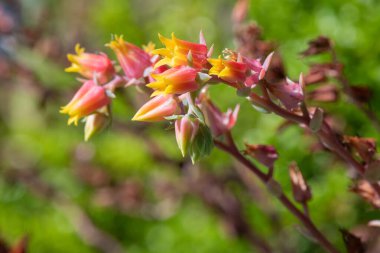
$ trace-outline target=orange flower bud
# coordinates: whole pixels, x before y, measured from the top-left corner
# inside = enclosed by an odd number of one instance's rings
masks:
[[[160,95],[153,98],[146,103],[140,108],[132,119],[132,120],[137,121],[145,121],[149,122],[160,121],[165,120],[165,117],[169,117],[176,113],[178,107],[177,102],[172,95]]]
[[[93,113],[99,109],[109,104],[111,101],[110,97],[106,94],[106,89],[102,86],[95,84],[93,80],[87,80],[78,91],[70,102],[66,106],[62,107],[60,112],[64,113],[69,115],[68,125],[73,124],[77,125],[79,119]]]
[[[110,59],[104,53],[98,54],[85,53],[85,49],[81,48],[78,43],[75,47],[76,55],[72,54],[68,54],[67,57],[72,64],[72,65],[64,70],[67,72],[78,72],[84,77],[89,79],[93,79],[94,75],[100,83],[104,83],[114,75],[115,71],[112,63]]]
[[[200,87],[196,81],[197,71],[191,67],[185,66],[181,67],[175,67],[167,70],[159,74],[152,74],[152,76],[156,81],[148,84],[147,86],[155,90],[151,96],[155,96],[161,94],[181,94],[197,90]]]
[[[236,61],[234,60],[223,60],[220,55],[218,59],[208,59],[208,61],[212,66],[209,71],[209,74],[217,76],[223,80],[231,84],[242,83],[244,83],[246,76],[247,67],[245,63]]]
[[[117,57],[118,61],[124,72],[125,76],[131,79],[133,78],[138,79],[143,77],[145,70],[152,65],[150,59],[150,55],[142,49],[128,42],[124,41],[123,36],[115,36],[115,40],[114,40],[109,43],[105,45],[109,47],[115,52]]]

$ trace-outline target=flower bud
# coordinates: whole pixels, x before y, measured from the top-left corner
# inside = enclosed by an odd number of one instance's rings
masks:
[[[213,136],[216,137],[221,135],[232,129],[236,122],[238,114],[240,107],[241,106],[237,105],[234,110],[228,109],[226,113],[222,113],[212,102],[207,96],[206,94],[202,93],[199,98],[199,105],[204,115],[207,126],[209,127]]]
[[[351,187],[351,191],[359,195],[372,205],[374,207],[378,209],[380,209],[380,197],[376,190],[374,188],[371,183],[366,180],[359,180]]]
[[[60,112],[63,113],[68,114],[70,118],[69,117],[68,123],[69,125],[73,123],[77,125],[80,118],[87,116],[93,113],[99,109],[103,107],[108,105],[111,101],[110,97],[107,94],[106,90],[103,86],[99,86],[95,84],[93,80],[87,80],[82,86],[76,93],[73,98],[66,106],[62,107]]]
[[[159,74],[152,74],[152,76],[155,80],[155,82],[150,83],[146,86],[155,90],[151,96],[155,96],[161,94],[182,94],[193,91],[198,90],[199,86],[196,80],[197,76],[197,71],[191,67],[185,66],[180,67],[175,67],[167,70]]]
[[[245,86],[252,88],[261,80],[265,77],[265,75],[268,70],[270,63],[271,63],[274,52],[271,52],[266,58],[262,64],[260,60],[252,59],[245,57],[243,59],[247,66],[247,68],[251,70],[251,74],[249,76],[245,81]]]
[[[310,188],[306,182],[303,176],[296,163],[294,162],[290,164],[289,168],[289,172],[292,186],[293,194],[294,197],[297,202],[301,203],[305,203],[310,200],[312,196]]]
[[[273,167],[274,163],[278,158],[278,154],[275,148],[271,146],[267,145],[253,145],[245,143],[246,149],[244,152],[245,155],[248,155],[252,157],[264,165],[269,168]]]
[[[67,72],[78,72],[84,77],[89,79],[93,79],[94,75],[99,82],[104,83],[114,75],[115,71],[112,63],[110,59],[104,53],[98,54],[85,53],[85,49],[81,48],[78,43],[75,47],[76,55],[72,54],[68,54],[67,57],[72,64],[72,65],[64,70]]]
[[[301,53],[301,55],[306,56],[317,55],[326,52],[330,51],[332,47],[332,44],[329,38],[323,36],[319,36],[319,37],[308,42],[309,46],[309,48]]]
[[[188,152],[189,148],[197,133],[199,126],[199,121],[196,119],[191,119],[190,115],[185,115],[185,116],[175,121],[175,131],[177,143],[181,152],[184,157],[187,152]]]
[[[108,126],[110,122],[110,118],[107,114],[98,112],[95,113],[90,115],[86,117],[86,119],[84,131],[84,137],[85,141],[87,141],[94,135],[100,132]]]
[[[105,45],[112,49],[116,55],[119,63],[123,70],[126,77],[130,79],[138,79],[143,77],[145,69],[146,69],[152,65],[149,54],[142,49],[128,42],[124,41],[123,36],[115,36],[116,39]]]
[[[293,110],[299,107],[300,103],[304,100],[303,88],[302,79],[301,77],[299,83],[292,82],[291,80],[287,79],[285,83],[270,84],[268,87],[270,91],[274,96],[278,98],[285,107],[290,110]]]
[[[352,136],[344,136],[344,142],[348,144],[366,163],[370,163],[373,159],[374,156],[376,152],[376,143],[375,139],[371,138],[363,138]]]
[[[173,95],[160,95],[153,98],[143,105],[137,112],[131,120],[138,121],[143,121],[152,122],[165,120],[165,117],[169,117],[176,113],[178,109],[177,101],[174,99]]]
[[[247,68],[246,64],[240,61],[238,61],[234,59],[228,60],[223,60],[220,55],[218,59],[208,59],[208,61],[212,66],[209,71],[209,75],[214,75],[227,82],[234,86],[234,84],[243,84],[246,78],[246,72]]]

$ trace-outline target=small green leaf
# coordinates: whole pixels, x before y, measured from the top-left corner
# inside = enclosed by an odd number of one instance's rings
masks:
[[[314,131],[314,133],[319,131],[322,125],[324,116],[323,115],[323,111],[322,109],[318,107],[315,111],[313,115],[309,124],[309,128],[310,128],[313,133]]]
[[[184,116],[182,115],[174,115],[170,116],[164,117],[165,119],[170,121],[171,120],[176,120]]]
[[[193,163],[194,163],[203,157],[209,155],[213,147],[213,140],[210,129],[204,125],[201,125],[195,138],[190,148],[190,155]]]
[[[262,107],[252,104],[252,107],[256,110],[261,113],[270,114],[271,112]]]

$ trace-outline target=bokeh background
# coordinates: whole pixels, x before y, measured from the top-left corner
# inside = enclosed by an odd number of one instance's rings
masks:
[[[182,161],[173,133],[165,124],[140,124],[129,121],[135,111],[135,105],[140,103],[134,90],[120,92],[113,104],[114,122],[110,128],[87,143],[83,142],[83,127],[66,126],[66,116],[59,113],[59,108],[67,102],[78,87],[75,77],[62,71],[68,64],[66,57],[78,42],[90,51],[102,51],[113,54],[103,46],[110,40],[112,34],[123,34],[125,39],[139,45],[152,41],[159,45],[157,33],[169,36],[172,31],[180,38],[196,41],[200,30],[204,32],[207,42],[215,45],[215,53],[226,47],[234,48],[233,29],[230,17],[235,1],[229,0],[158,0],[1,0],[0,5],[0,237],[9,244],[14,244],[25,235],[29,237],[28,252],[35,253],[51,252],[62,253],[128,252],[133,253],[152,252],[256,252],[244,227],[248,226],[252,233],[259,235],[281,252],[323,252],[310,239],[290,214],[254,179],[247,185],[240,181],[233,167],[240,167],[232,159],[215,149],[212,154],[193,167]],[[380,23],[380,2],[375,0],[251,0],[247,19],[254,20],[263,30],[263,37],[278,44],[277,52],[283,56],[288,75],[295,80],[301,71],[307,72],[309,63],[323,58],[303,59],[298,54],[307,48],[307,41],[319,35],[326,35],[335,42],[339,59],[345,64],[345,73],[352,83],[371,87],[372,93],[370,105],[376,113],[380,107],[380,45],[378,38]],[[283,121],[274,115],[260,114],[228,87],[216,86],[211,89],[212,95],[223,109],[241,103],[241,112],[233,133],[242,148],[244,142],[275,145],[281,156],[276,163],[275,176],[284,186],[285,191],[291,193],[287,167],[292,160],[297,161],[313,190],[313,199],[310,204],[311,215],[324,234],[340,248],[345,248],[338,228],[351,229],[379,217],[379,213],[348,190],[350,183],[345,166],[324,150],[310,151],[316,140],[296,126],[277,131]],[[379,134],[362,113],[342,95],[338,102],[320,104],[326,111],[338,117],[341,126],[347,134],[379,138]]]

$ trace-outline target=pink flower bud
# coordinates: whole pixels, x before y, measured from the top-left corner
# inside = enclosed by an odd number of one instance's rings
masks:
[[[160,95],[153,98],[146,103],[140,108],[132,119],[132,120],[137,121],[145,121],[149,122],[160,121],[165,120],[165,117],[169,117],[176,113],[178,109],[177,101],[174,99],[173,95]]]
[[[199,87],[198,83],[196,82],[197,72],[196,70],[190,67],[186,66],[176,67],[167,70],[159,74],[152,74],[152,76],[156,81],[148,84],[147,86],[155,90],[151,96],[155,96],[161,94],[182,94],[194,91],[198,89]]]
[[[79,119],[93,113],[99,109],[103,107],[108,105],[111,101],[110,97],[107,95],[106,90],[103,86],[99,86],[95,84],[93,80],[87,80],[77,92],[72,99],[66,106],[62,107],[60,112],[63,113],[68,114],[70,118],[69,117],[68,123],[69,125],[73,123],[77,125]]]
[[[94,75],[100,83],[104,83],[114,75],[115,71],[112,63],[110,59],[104,53],[98,54],[85,53],[85,49],[81,48],[78,43],[75,48],[76,55],[72,54],[68,54],[67,57],[72,64],[72,65],[64,70],[67,72],[78,72],[84,77],[89,79],[93,79]]]
[[[293,194],[294,197],[297,202],[302,203],[306,203],[312,197],[310,188],[306,182],[303,176],[296,163],[291,163],[289,167],[289,172],[292,186]]]
[[[322,36],[320,36],[308,42],[309,46],[308,49],[307,49],[301,53],[301,55],[306,56],[316,55],[319,54],[323,53],[328,52],[330,51],[332,47],[332,43],[329,38]]]
[[[247,144],[246,142],[245,147],[246,145],[246,151],[245,149],[244,154],[251,156],[259,162],[270,168],[272,168],[274,164],[274,163],[278,158],[278,154],[275,148],[271,146],[265,145],[255,145]]]
[[[130,79],[138,79],[143,77],[145,69],[146,69],[152,65],[149,54],[142,49],[130,43],[125,41],[121,36],[115,36],[116,39],[105,45],[112,49],[116,55],[119,63],[123,70],[126,77]]]
[[[255,86],[258,82],[264,78],[266,73],[267,72],[273,56],[274,52],[271,52],[266,58],[263,63],[262,65],[260,61],[260,60],[251,59],[244,57],[244,61],[247,65],[248,69],[250,69],[251,73],[249,77],[245,80],[245,84],[246,86],[251,88]]]
[[[281,102],[287,109],[292,110],[298,108],[300,104],[304,99],[303,86],[303,82],[301,77],[299,83],[295,83],[288,79],[287,78],[286,83],[280,83],[268,85],[268,87],[271,93],[281,101]]]
[[[175,131],[177,143],[182,154],[184,157],[187,152],[189,148],[197,133],[199,126],[199,121],[196,119],[191,119],[189,115],[185,115],[185,116],[175,121]]]
[[[234,110],[228,109],[226,113],[222,113],[212,102],[207,96],[206,94],[201,94],[199,100],[200,107],[205,117],[206,124],[210,129],[214,137],[216,137],[221,135],[232,129],[236,122],[238,114],[240,107],[241,106],[237,105]]]

